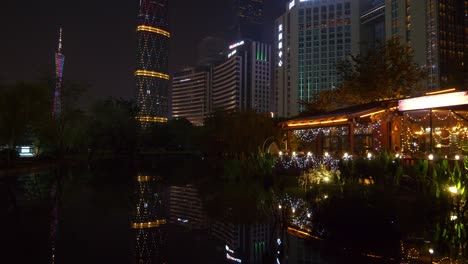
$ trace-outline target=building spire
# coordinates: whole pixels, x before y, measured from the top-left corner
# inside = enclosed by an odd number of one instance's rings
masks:
[[[62,49],[62,29],[60,26],[59,36],[58,51],[58,53],[61,53]]]

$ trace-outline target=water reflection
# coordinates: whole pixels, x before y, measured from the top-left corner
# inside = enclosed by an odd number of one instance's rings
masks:
[[[132,221],[130,225],[133,230],[135,241],[134,263],[139,264],[157,264],[166,262],[165,247],[166,247],[165,234],[165,228],[166,220],[164,217],[164,206],[162,198],[163,189],[154,176],[138,175],[136,179],[135,198],[135,204]]]

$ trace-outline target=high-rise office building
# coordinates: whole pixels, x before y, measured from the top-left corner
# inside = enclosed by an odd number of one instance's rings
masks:
[[[135,75],[136,79],[136,101],[140,111],[138,118],[141,122],[166,122],[169,112],[169,103],[168,84],[169,86],[168,56],[169,42],[170,34],[168,30],[168,0],[161,0],[155,1],[145,0],[141,0],[139,10],[137,32],[137,59]]]
[[[200,67],[183,71],[176,73],[172,83],[173,87],[172,96],[172,117],[185,117],[195,125],[199,125],[203,124],[203,119],[210,113],[217,110],[228,111],[254,110],[260,113],[268,113],[272,111],[272,106],[270,98],[271,92],[271,68],[272,54],[270,45],[256,41],[242,40],[229,45],[226,53],[228,58],[210,67]]]
[[[203,125],[204,118],[210,113],[211,77],[211,71],[210,67],[199,67],[195,68],[189,69],[175,73],[172,82],[172,117],[178,118],[183,117],[190,121],[194,125]]]
[[[275,27],[276,31],[275,46],[275,97],[276,115],[283,117],[295,116],[305,108],[299,102],[313,102],[321,91],[332,90],[339,87],[342,82],[336,70],[337,64],[343,61],[347,56],[359,53],[360,30],[359,1],[343,0],[324,0],[320,1],[304,0],[291,0],[286,6],[287,11],[276,20]]]
[[[365,54],[369,50],[373,50],[378,49],[379,45],[384,44],[386,39],[385,22],[385,0],[379,0],[369,1],[361,1],[360,10],[360,24],[361,22],[360,31],[360,50],[361,54]]]
[[[218,109],[230,111],[253,109],[258,112],[265,113],[271,111],[270,99],[271,83],[271,46],[267,44],[254,41],[242,40],[230,45],[227,60],[213,67],[212,88],[212,110]]]
[[[426,69],[428,74],[427,86],[433,90],[452,87],[461,89],[465,85],[466,88],[468,78],[467,74],[468,30],[468,1],[464,0],[428,0],[424,1],[408,0],[386,0],[385,5],[387,38],[395,36],[400,36],[402,41],[410,44],[414,51],[415,62]]]
[[[235,20],[235,27],[234,25],[235,32],[234,36],[236,40],[241,39],[247,39],[259,41],[263,41],[262,36],[264,23],[263,8],[263,0],[234,0]]]

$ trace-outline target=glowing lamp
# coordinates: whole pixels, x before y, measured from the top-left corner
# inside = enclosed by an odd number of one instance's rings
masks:
[[[455,194],[459,193],[458,192],[458,190],[456,186],[452,186],[447,189],[452,193]]]
[[[308,151],[307,156],[311,157],[309,156],[312,156],[312,154],[313,153],[309,152]]]
[[[283,154],[282,151],[279,151],[279,155],[281,156]]]
[[[455,155],[455,160],[459,160],[460,159],[460,155],[456,154],[458,155]]]
[[[325,157],[328,157],[329,155],[328,151],[327,153],[326,151],[324,154]]]
[[[367,156],[368,159],[371,159],[372,157],[372,153],[368,153]]]
[[[399,111],[405,111],[421,109],[425,109],[441,107],[450,106],[461,105],[468,104],[468,95],[464,92],[453,92],[455,93],[440,94],[407,99],[401,100],[399,101],[398,108]]]
[[[434,155],[433,154],[429,154],[428,157],[429,160],[433,160],[434,159]]]

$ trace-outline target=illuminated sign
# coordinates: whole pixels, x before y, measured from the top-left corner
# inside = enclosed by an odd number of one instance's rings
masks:
[[[282,34],[283,29],[283,25],[279,23],[278,28],[278,63],[278,67],[282,67],[283,63],[282,61],[283,51],[282,52],[283,44],[283,32]],[[293,3],[294,5],[294,0],[290,3]]]
[[[292,0],[289,4],[289,11],[293,6],[294,8],[295,2],[295,0]]]
[[[228,54],[228,58],[232,57],[235,53],[236,55],[237,50],[234,50]]]
[[[238,42],[233,44],[229,46],[229,49],[233,49],[244,44],[244,41],[240,41]]]
[[[467,92],[454,92],[456,93],[451,93],[435,95],[426,96],[401,100],[399,100],[398,109],[400,111],[405,111],[423,109],[442,107],[450,106],[463,105],[468,104],[468,97]]]

